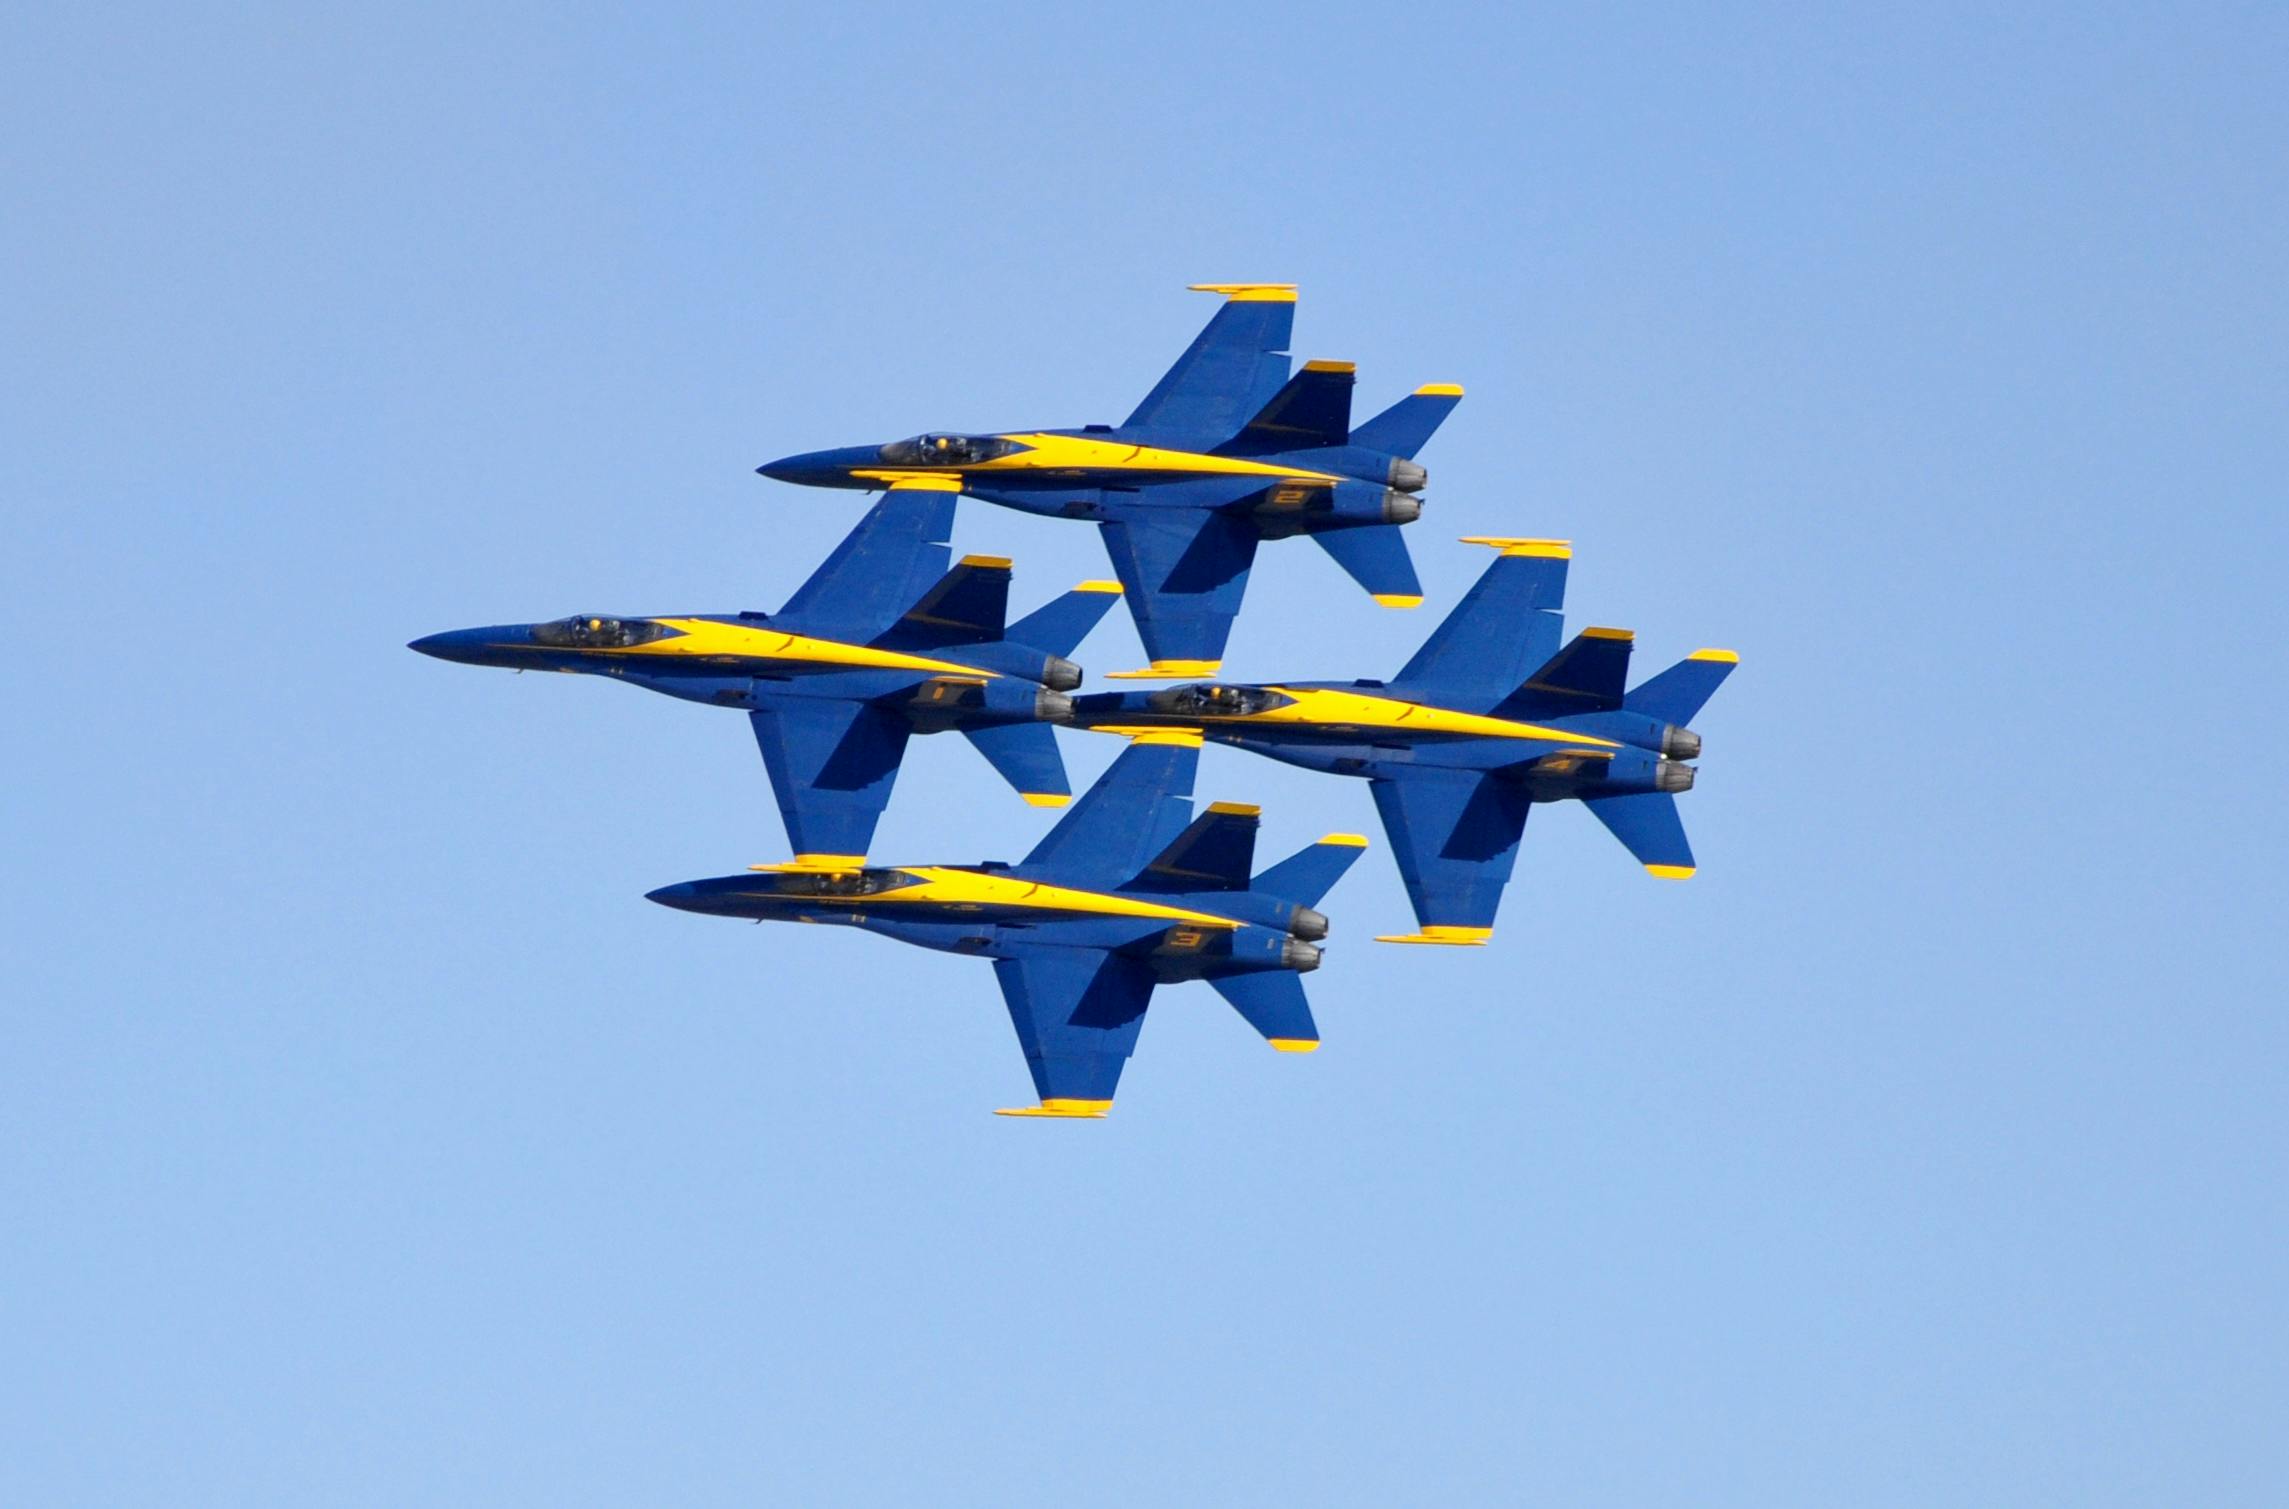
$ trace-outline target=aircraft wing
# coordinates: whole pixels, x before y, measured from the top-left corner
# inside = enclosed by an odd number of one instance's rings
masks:
[[[1097,1117],[1110,1109],[1119,1076],[1136,1042],[1155,981],[1149,971],[1139,964],[1103,950],[1044,947],[995,962],[995,972],[1040,1100],[1039,1106],[1000,1111],[1003,1115]]]
[[[771,620],[774,626],[798,633],[866,645],[889,629],[947,574],[956,494],[945,489],[893,487],[871,509]]]
[[[1214,675],[1242,601],[1260,535],[1250,523],[1205,509],[1140,507],[1120,510],[1099,524],[1106,546],[1153,670],[1135,674]]]
[[[1055,870],[1061,881],[1109,889],[1126,883],[1172,843],[1190,822],[1192,790],[1202,737],[1196,730],[1156,730],[1137,737],[1024,860],[1024,867]]]
[[[1477,944],[1489,937],[1502,893],[1509,879],[1530,806],[1525,790],[1500,776],[1471,771],[1412,769],[1394,777],[1373,779],[1370,785],[1421,929],[1417,934],[1379,936],[1377,942]]]
[[[770,698],[768,708],[749,714],[794,851],[799,856],[833,856],[862,860],[890,794],[912,726],[904,717],[864,702],[786,696]]]
[[[1226,302],[1126,421],[1124,427],[1186,433],[1218,443],[1233,435],[1277,393],[1287,381],[1296,291],[1288,284],[1192,285],[1196,290],[1225,294]]]

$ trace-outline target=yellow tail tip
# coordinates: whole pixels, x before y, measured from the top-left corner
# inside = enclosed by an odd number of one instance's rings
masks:
[[[1113,1104],[1112,1100],[1095,1100],[1052,1098],[1042,1101],[1038,1106],[997,1109],[994,1114],[1002,1116],[1077,1119],[1103,1119]]]
[[[1692,877],[1696,872],[1697,867],[1684,865],[1646,864],[1644,868],[1651,875],[1657,878],[1676,880],[1683,880]]]

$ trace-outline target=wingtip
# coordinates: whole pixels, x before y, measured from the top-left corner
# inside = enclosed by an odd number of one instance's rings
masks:
[[[1448,397],[1461,398],[1464,394],[1464,389],[1460,384],[1450,383],[1429,383],[1419,387],[1415,390],[1415,396]]]
[[[1690,878],[1696,873],[1697,867],[1692,865],[1646,864],[1644,867],[1648,874],[1660,879],[1675,880],[1685,880]]]
[[[1267,1040],[1275,1052],[1305,1054],[1317,1051],[1321,1044],[1320,1039],[1296,1039],[1275,1038]]]
[[[1094,1100],[1052,1098],[1043,1100],[1038,1106],[997,1109],[993,1114],[1012,1117],[1069,1119],[1104,1119],[1113,1102],[1109,1100]]]
[[[1469,927],[1438,925],[1424,926],[1418,933],[1397,935],[1376,935],[1375,942],[1411,945],[1482,946],[1491,938],[1491,927]]]
[[[1738,653],[1729,649],[1702,648],[1694,651],[1686,658],[1690,660],[1738,665],[1740,658]]]
[[[1393,609],[1412,609],[1421,606],[1424,600],[1421,594],[1372,594],[1373,601],[1383,607]]]
[[[1021,792],[1022,799],[1030,806],[1041,808],[1061,808],[1070,804],[1073,799],[1070,793]]]
[[[1188,290],[1217,293],[1234,302],[1297,302],[1297,285],[1293,283],[1261,283],[1203,283],[1187,285]]]

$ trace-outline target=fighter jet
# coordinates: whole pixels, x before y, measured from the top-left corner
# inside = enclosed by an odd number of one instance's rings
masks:
[[[1012,1116],[1101,1117],[1107,1112],[1156,985],[1204,978],[1277,1050],[1308,1053],[1320,1040],[1299,976],[1318,967],[1329,920],[1314,907],[1359,855],[1365,838],[1334,833],[1251,879],[1258,808],[1218,802],[1194,819],[1190,795],[1202,738],[1189,731],[1146,730],[1022,863],[896,867],[754,866],[750,873],[663,887],[648,898],[678,909],[751,919],[849,925],[936,950],[991,959],[1037,1093],[1039,1104],[1000,1111]]]
[[[1067,658],[1121,591],[1114,581],[1087,581],[1005,630],[1010,561],[969,555],[948,570],[953,498],[947,494],[899,492],[882,498],[779,612],[637,618],[586,614],[545,623],[465,629],[416,640],[410,648],[439,658],[476,664],[603,675],[684,699],[748,711],[794,851],[801,862],[862,863],[911,734],[958,730],[1032,805],[1064,806],[1071,792],[1049,721],[1067,712],[1082,671]]]
[[[1696,869],[1674,797],[1693,786],[1703,741],[1686,725],[1739,661],[1729,650],[1701,649],[1634,689],[1624,690],[1634,635],[1627,629],[1588,627],[1561,648],[1563,592],[1572,548],[1563,540],[1470,537],[1464,542],[1494,547],[1500,553],[1461,603],[1392,681],[1197,683],[1155,691],[1100,694],[1075,699],[1074,724],[1101,728],[1194,727],[1211,739],[1302,767],[1368,779],[1420,928],[1379,942],[1478,945],[1489,936],[1533,804],[1578,799],[1654,876],[1683,880]]]
[[[1202,284],[1227,302],[1123,424],[971,434],[934,432],[887,444],[791,455],[758,468],[767,477],[816,487],[950,489],[1022,511],[1097,521],[1152,666],[1113,676],[1155,678],[1215,675],[1260,541],[1308,534],[1384,606],[1413,608],[1422,602],[1418,580],[1398,527],[1419,518],[1427,472],[1413,459],[1462,396],[1456,384],[1425,385],[1355,430],[1350,426],[1354,364],[1313,360],[1291,378],[1288,354],[1296,295],[1292,284]]]

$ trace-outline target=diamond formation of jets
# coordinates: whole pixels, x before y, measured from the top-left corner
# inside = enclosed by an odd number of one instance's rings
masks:
[[[747,711],[783,816],[793,860],[651,891],[649,900],[698,913],[855,927],[919,946],[991,960],[1038,1097],[1008,1116],[1094,1118],[1106,1113],[1157,986],[1204,980],[1278,1050],[1308,1053],[1321,1041],[1300,978],[1321,965],[1330,922],[1316,907],[1368,843],[1335,833],[1253,875],[1258,808],[1218,802],[1193,815],[1198,752],[1209,742],[1368,782],[1414,912],[1417,929],[1378,942],[1478,945],[1488,941],[1533,805],[1578,800],[1656,877],[1695,873],[1675,797],[1694,786],[1702,739],[1689,726],[1739,660],[1707,648],[1630,688],[1631,631],[1594,626],[1562,639],[1570,543],[1547,538],[1469,537],[1497,558],[1397,674],[1386,680],[1237,682],[1215,679],[1259,542],[1307,534],[1387,607],[1423,600],[1399,527],[1420,517],[1426,474],[1415,458],[1462,395],[1459,386],[1427,385],[1353,430],[1350,364],[1312,361],[1290,374],[1293,284],[1194,284],[1226,298],[1207,326],[1123,425],[976,434],[932,433],[892,444],[795,455],[759,469],[777,480],[884,494],[777,614],[579,617],[434,634],[410,646],[441,660],[605,676],[688,700]],[[958,730],[1031,805],[1071,808],[1021,862],[880,867],[866,858],[910,736]],[[1120,581],[1087,581],[1013,624],[1005,622],[1012,564],[999,556],[951,557],[950,536],[959,496],[1098,523]],[[1185,684],[1076,696],[1083,673],[1068,657],[1122,595],[1153,664],[1114,676]],[[1129,747],[1076,804],[1056,745],[1055,724],[1126,737]]]
[[[1198,337],[1122,424],[970,434],[933,432],[884,445],[851,447],[788,456],[757,469],[775,480],[822,487],[952,490],[1021,511],[1097,522],[1152,666],[1112,676],[1163,678],[1216,675],[1260,541],[1310,536],[1385,607],[1417,607],[1422,592],[1399,527],[1420,517],[1427,472],[1414,459],[1463,394],[1456,384],[1427,384],[1359,427],[1350,427],[1354,364],[1314,360],[1290,376],[1290,344],[1296,295],[1292,284],[1202,284],[1194,287],[1226,298]]]

